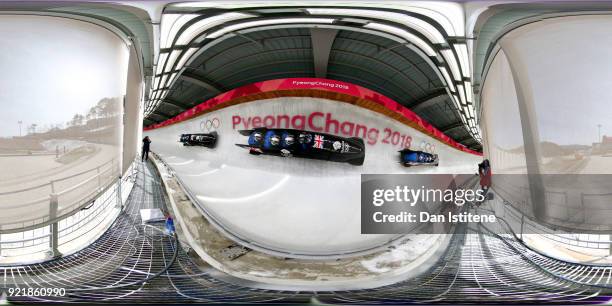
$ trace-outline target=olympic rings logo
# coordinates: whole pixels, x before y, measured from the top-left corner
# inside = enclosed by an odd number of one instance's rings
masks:
[[[220,125],[220,120],[216,117],[215,117],[212,119],[202,120],[200,123],[200,127],[202,131],[209,131],[218,129]]]
[[[422,142],[421,140],[420,146],[421,150],[428,153],[434,154],[435,152],[435,145],[433,144],[427,143],[424,139]]]

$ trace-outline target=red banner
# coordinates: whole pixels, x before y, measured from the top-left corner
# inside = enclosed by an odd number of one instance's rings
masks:
[[[226,103],[235,99],[268,92],[297,90],[301,89],[320,90],[338,93],[370,101],[378,104],[402,116],[417,125],[426,134],[461,151],[481,156],[483,154],[467,148],[446,135],[424,120],[412,111],[391,99],[375,91],[356,85],[350,83],[333,80],[316,78],[289,78],[264,81],[237,88],[221,94],[177,115],[177,116],[159,123],[147,127],[144,131],[160,128],[193,118],[220,104]]]

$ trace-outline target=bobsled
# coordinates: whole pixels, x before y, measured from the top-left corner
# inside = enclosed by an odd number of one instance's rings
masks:
[[[408,149],[404,149],[400,151],[400,163],[406,167],[417,166],[439,166],[439,158],[437,154],[433,154],[421,151],[416,151]]]
[[[365,148],[364,141],[360,138],[346,138],[328,134],[301,130],[289,129],[279,129],[258,128],[249,130],[239,130],[240,135],[248,136],[248,144],[236,144],[237,146],[248,149],[250,154],[259,155],[271,155],[283,157],[293,157],[314,159],[348,163],[352,165],[363,165],[365,157]]]
[[[210,148],[214,148],[216,144],[218,136],[217,132],[213,132],[211,133],[187,134],[181,134],[179,141],[185,146],[202,146]]]

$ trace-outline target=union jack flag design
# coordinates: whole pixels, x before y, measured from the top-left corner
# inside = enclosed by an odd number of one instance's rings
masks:
[[[314,143],[313,147],[316,148],[321,149],[323,148],[324,140],[324,136],[320,135],[315,135],[314,139]]]

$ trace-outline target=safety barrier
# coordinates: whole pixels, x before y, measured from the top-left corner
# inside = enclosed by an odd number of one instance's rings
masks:
[[[525,215],[522,209],[509,201],[504,197],[504,193],[500,193],[497,187],[496,192],[497,197],[492,204],[498,204],[493,206],[497,214],[502,216],[506,221],[508,226],[516,236],[522,238],[526,235],[535,235],[552,243],[563,245],[568,249],[578,252],[588,253],[603,255],[607,255],[612,254],[612,236],[608,233],[573,233],[564,231],[560,229],[545,225],[529,216]],[[608,196],[607,193],[602,196]]]
[[[21,211],[29,209],[29,217],[24,219],[19,216],[17,221],[4,218],[0,219],[0,233],[7,233],[16,232],[48,225],[62,219],[88,205],[95,195],[99,194],[111,185],[114,180],[119,176],[119,166],[116,158],[96,167],[60,178],[53,179],[45,183],[17,190],[4,191],[0,193],[0,208],[5,212],[5,216],[9,214],[11,209],[17,209]],[[44,209],[46,205],[49,209]]]
[[[12,202],[0,206],[3,210],[13,208],[21,209],[34,217],[24,221],[9,223],[5,219],[0,226],[0,265],[38,261],[59,256],[63,253],[70,253],[86,246],[106,230],[114,220],[121,210],[123,204],[132,188],[135,175],[134,162],[123,177],[119,177],[119,167],[115,158],[108,162],[94,168],[54,180],[47,183],[13,191],[0,193],[0,200],[5,203],[5,199],[16,198],[21,194],[29,192],[51,191],[48,195],[31,200]],[[39,209],[46,208],[45,215],[41,216],[27,210],[27,207]]]
[[[612,209],[608,204],[612,198],[612,193],[588,193],[577,191],[570,192],[559,188],[555,190],[550,190],[553,188],[544,188],[543,193],[546,199],[544,204],[547,209],[546,217],[553,221],[557,220],[559,224],[573,222],[587,229],[595,231],[608,231],[609,228],[600,224],[606,224],[607,219],[612,213]],[[494,186],[495,192],[510,203],[513,208],[531,216],[530,212],[534,209],[531,200],[531,188],[528,184],[528,179],[526,174],[522,180],[514,180],[505,179],[511,175],[497,175],[494,179]]]
[[[151,152],[157,167],[163,167],[166,173],[175,179],[187,197],[206,219],[220,232],[227,237],[243,246],[271,255],[287,258],[314,259],[318,260],[327,259],[335,259],[366,255],[388,250],[396,247],[395,244],[405,238],[406,234],[399,234],[390,238],[379,245],[362,249],[358,249],[335,253],[321,254],[298,253],[287,250],[271,248],[256,241],[250,240],[234,232],[219,220],[203,205],[197,199],[181,178],[176,173],[173,167],[166,162],[158,153]],[[458,182],[457,188],[471,188],[476,185],[477,179],[477,175],[468,177],[462,182]],[[429,207],[429,212],[440,211],[444,204],[440,202]],[[451,229],[447,229],[449,233],[454,231],[454,225]],[[414,233],[419,231],[415,228]]]

